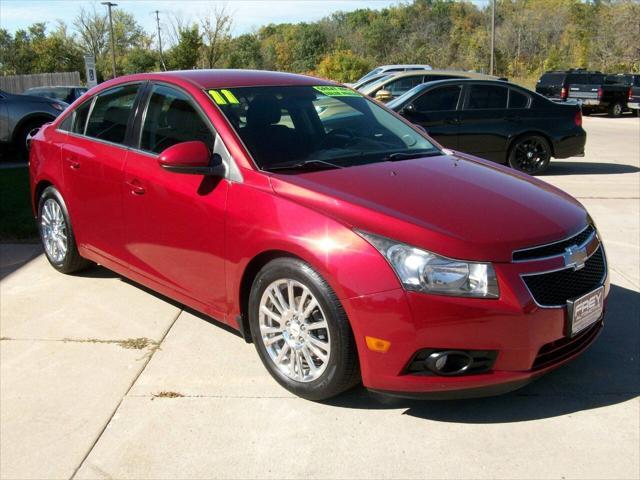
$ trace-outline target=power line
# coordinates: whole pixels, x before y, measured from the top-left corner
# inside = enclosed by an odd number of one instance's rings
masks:
[[[162,44],[161,33],[159,15],[159,10],[154,11],[154,12],[156,16],[157,28],[157,32],[159,48],[159,52],[161,65],[164,71],[167,71],[163,56]]]

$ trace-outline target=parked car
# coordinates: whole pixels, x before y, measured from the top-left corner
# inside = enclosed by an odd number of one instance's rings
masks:
[[[591,79],[591,75],[604,75],[598,71],[588,71],[584,69],[570,69],[562,71],[548,71],[543,74],[537,82],[535,90],[539,94],[556,101],[567,101],[569,94],[569,84],[580,84],[589,83]]]
[[[358,90],[364,87],[369,84],[379,81],[385,78],[389,78],[394,75],[394,73],[390,73],[386,72],[388,73],[383,73],[370,76],[353,84],[345,84],[348,86],[356,90]]]
[[[419,72],[407,72],[396,74],[367,85],[357,90],[364,94],[374,98],[379,101],[385,103],[404,94],[413,88],[423,83],[438,80],[469,78],[498,80],[498,78],[493,76],[472,72],[440,70],[432,70],[427,73]]]
[[[431,137],[446,147],[505,164],[529,174],[539,174],[547,168],[552,157],[561,158],[583,155],[587,134],[582,128],[582,118],[579,106],[558,104],[512,83],[497,81],[458,79],[426,83],[419,86],[387,105],[412,122],[424,128]]]
[[[74,102],[78,98],[88,90],[86,87],[76,86],[44,86],[40,87],[35,87],[25,90],[24,95],[31,95],[55,99],[70,104]]]
[[[569,92],[568,99],[577,101],[582,107],[583,113],[588,114],[595,112],[607,112],[609,116],[618,117],[627,109],[627,104],[629,89],[627,85],[609,80],[612,76],[606,76],[602,74],[591,74],[588,78],[580,80],[585,83],[571,83],[569,86]]]
[[[373,76],[378,75],[384,73],[395,73],[409,71],[426,70],[430,70],[433,68],[429,65],[411,64],[397,64],[395,65],[386,65],[380,66],[372,70],[355,82],[356,84],[361,82]]]
[[[62,101],[34,96],[12,94],[0,90],[0,144],[7,146],[11,145],[21,151],[25,151],[27,136],[32,130],[39,127],[45,123],[54,120],[68,105]]]
[[[599,235],[583,205],[564,192],[527,175],[463,153],[442,151],[423,131],[367,97],[332,82],[286,73],[239,70],[195,70],[125,76],[101,84],[33,138],[30,161],[31,195],[47,259],[55,269],[69,274],[96,262],[233,327],[254,344],[265,367],[278,382],[295,394],[314,400],[327,399],[362,381],[367,388],[403,396],[477,396],[510,391],[578,356],[600,333],[609,284],[605,256]],[[321,118],[314,106],[329,97],[351,111]]]

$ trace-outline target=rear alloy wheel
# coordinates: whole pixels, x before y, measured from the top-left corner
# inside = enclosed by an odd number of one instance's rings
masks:
[[[43,192],[39,200],[38,215],[38,226],[46,257],[54,268],[63,273],[71,273],[85,268],[91,263],[80,256],[76,246],[75,239],[64,200],[55,187],[49,186]]]
[[[274,378],[283,386],[297,395],[312,400],[323,400],[334,396],[353,386],[359,379],[359,373],[355,343],[348,321],[340,303],[326,282],[304,262],[290,258],[280,258],[268,263],[258,274],[253,285],[249,301],[249,319],[253,341],[264,364]]]
[[[621,103],[617,102],[612,104],[611,104],[608,109],[608,115],[615,118],[621,116],[623,112],[623,107]]]
[[[549,165],[551,158],[551,150],[549,144],[546,139],[538,135],[528,135],[517,140],[511,148],[508,160],[510,167],[531,175],[535,175],[543,172]]]

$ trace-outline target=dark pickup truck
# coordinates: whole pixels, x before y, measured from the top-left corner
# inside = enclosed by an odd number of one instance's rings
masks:
[[[622,83],[617,83],[617,76],[607,75],[599,73],[589,75],[587,81],[579,83],[573,83],[569,84],[568,101],[574,100],[582,105],[583,113],[588,114],[594,112],[600,112],[605,111],[612,117],[619,117],[627,108],[627,103],[629,92],[629,86]]]
[[[625,85],[628,89],[627,107],[640,115],[640,73],[636,73],[632,74],[623,74],[611,75],[607,77],[607,81],[611,83],[617,83]]]

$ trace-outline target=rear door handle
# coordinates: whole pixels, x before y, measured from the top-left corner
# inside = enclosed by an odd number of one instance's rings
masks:
[[[458,125],[460,124],[460,120],[457,118],[450,118],[445,120],[445,123],[453,125]]]
[[[143,195],[146,191],[145,189],[139,181],[135,179],[132,180],[128,182],[126,182],[130,189],[132,194],[139,195]]]

